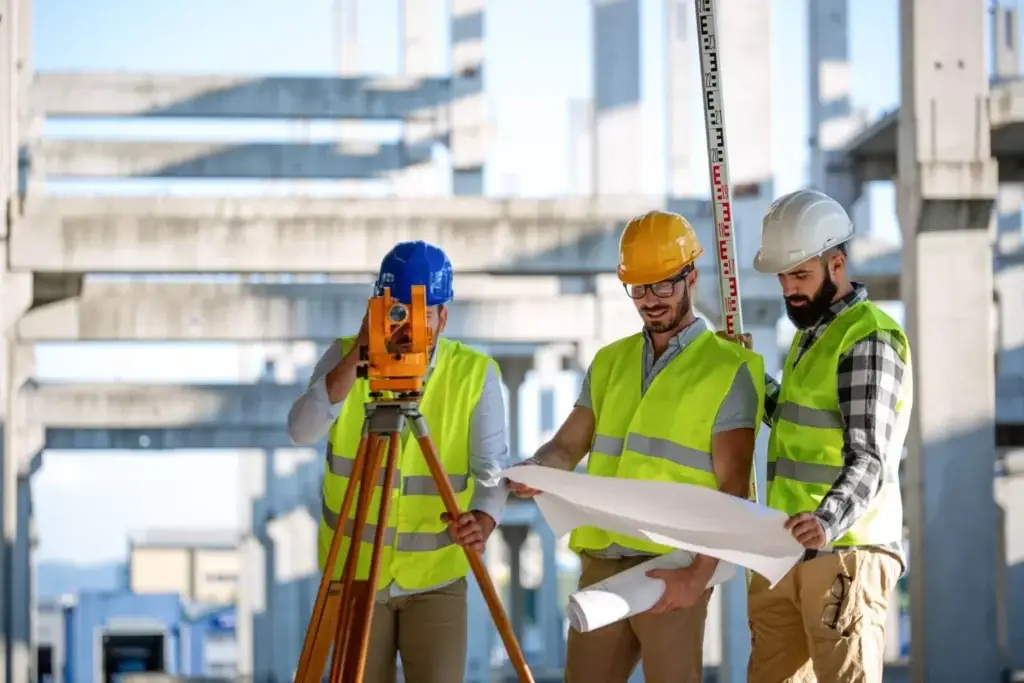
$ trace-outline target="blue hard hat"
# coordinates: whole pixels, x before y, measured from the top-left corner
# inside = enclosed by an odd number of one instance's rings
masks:
[[[453,270],[450,260],[441,248],[421,240],[397,243],[383,258],[375,286],[375,295],[379,296],[385,287],[389,288],[392,297],[407,305],[411,304],[412,286],[423,285],[426,289],[426,306],[445,305],[453,298]]]

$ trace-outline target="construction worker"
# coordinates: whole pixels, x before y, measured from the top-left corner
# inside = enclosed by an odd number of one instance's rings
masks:
[[[913,400],[910,347],[899,324],[868,299],[865,287],[849,280],[847,246],[855,231],[843,206],[820,192],[803,190],[778,198],[763,219],[761,246],[753,265],[758,272],[778,275],[788,316],[798,329],[784,364],[782,385],[766,377],[765,421],[772,426],[768,455],[768,505],[790,516],[785,526],[806,549],[804,558],[772,591],[763,577],[753,576],[748,605],[753,640],[747,679],[752,683],[817,680],[823,683],[879,683],[882,679],[886,617],[891,593],[904,568],[902,507],[898,471]]]
[[[629,221],[621,238],[618,275],[643,320],[643,331],[600,348],[588,370],[576,405],[555,435],[528,462],[572,471],[589,452],[587,471],[589,475],[677,482],[713,488],[741,497],[747,497],[756,435],[763,406],[763,363],[758,355],[717,337],[694,312],[692,303],[698,279],[695,261],[703,253],[690,223],[677,214],[655,211]],[[640,661],[647,683],[698,683],[703,680],[702,646],[710,591],[707,587],[718,560],[699,555],[687,568],[647,572],[665,582],[665,592],[652,610],[587,633],[569,631],[565,675],[566,683],[626,683]],[[586,526],[571,533],[570,545],[581,557],[581,589],[674,549],[645,540]],[[509,488],[519,496],[530,497],[540,492],[510,481]]]
[[[429,371],[420,407],[462,510],[469,510],[453,523],[449,520],[416,441],[406,432],[398,465],[400,475],[391,509],[396,532],[382,556],[365,678],[366,683],[393,683],[396,679],[396,653],[401,659],[406,683],[431,683],[464,680],[467,644],[467,561],[462,547],[480,553],[499,520],[508,494],[497,474],[507,466],[505,410],[497,364],[489,357],[457,342],[442,338],[453,293],[451,262],[439,247],[420,241],[398,243],[383,259],[375,287],[378,296],[388,286],[393,298],[410,305],[413,285],[426,286],[427,321],[433,332]],[[297,399],[289,415],[289,432],[296,445],[313,445],[326,435],[329,443],[322,492],[322,519],[319,531],[319,563],[324,566],[361,433],[365,402],[369,401],[367,380],[356,378],[359,345],[367,342],[366,319],[357,336],[339,339],[316,364],[307,391]],[[366,580],[374,533],[371,528],[363,533],[356,579]],[[333,573],[339,578],[349,542],[345,538]],[[367,520],[376,520],[376,503]]]

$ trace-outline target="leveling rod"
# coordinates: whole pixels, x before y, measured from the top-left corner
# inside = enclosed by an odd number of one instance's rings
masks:
[[[723,330],[726,334],[737,337],[743,333],[740,298],[739,278],[735,260],[734,228],[729,179],[726,127],[719,35],[717,28],[717,0],[694,0],[699,46],[708,164],[716,238],[716,250]],[[750,496],[755,503],[759,500],[755,467],[751,469]]]

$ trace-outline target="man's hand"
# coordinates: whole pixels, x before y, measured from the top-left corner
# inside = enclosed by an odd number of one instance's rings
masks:
[[[723,331],[719,331],[715,333],[720,337],[728,341],[739,344],[749,350],[753,350],[753,342],[751,334],[731,335]]]
[[[510,492],[522,499],[530,499],[543,492],[542,491],[531,488],[521,483],[507,480],[507,486]]]
[[[355,339],[354,346],[356,347],[368,344],[368,309],[362,320],[360,328]]]
[[[789,518],[784,526],[805,549],[816,550],[823,548],[828,542],[824,527],[821,521],[812,512],[803,512]]]
[[[663,613],[695,605],[702,596],[707,588],[707,580],[692,566],[674,569],[656,569],[650,570],[645,574],[651,578],[662,579],[665,583],[665,590],[659,601],[648,611],[655,614]]]
[[[472,550],[479,553],[483,553],[487,540],[495,527],[495,522],[488,514],[478,511],[464,512],[454,523],[446,512],[441,514],[441,521],[448,524],[448,532],[451,539],[457,544],[468,550]]]
[[[529,487],[524,484],[510,480],[506,478],[505,481],[508,490],[521,499],[530,499],[543,492]],[[527,459],[511,466],[514,467],[525,465],[534,465],[539,464],[531,459]]]

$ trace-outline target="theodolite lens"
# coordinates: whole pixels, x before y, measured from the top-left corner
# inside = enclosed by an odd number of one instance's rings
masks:
[[[394,304],[390,309],[388,315],[391,322],[395,324],[402,324],[407,318],[408,314],[406,308],[401,304]]]

